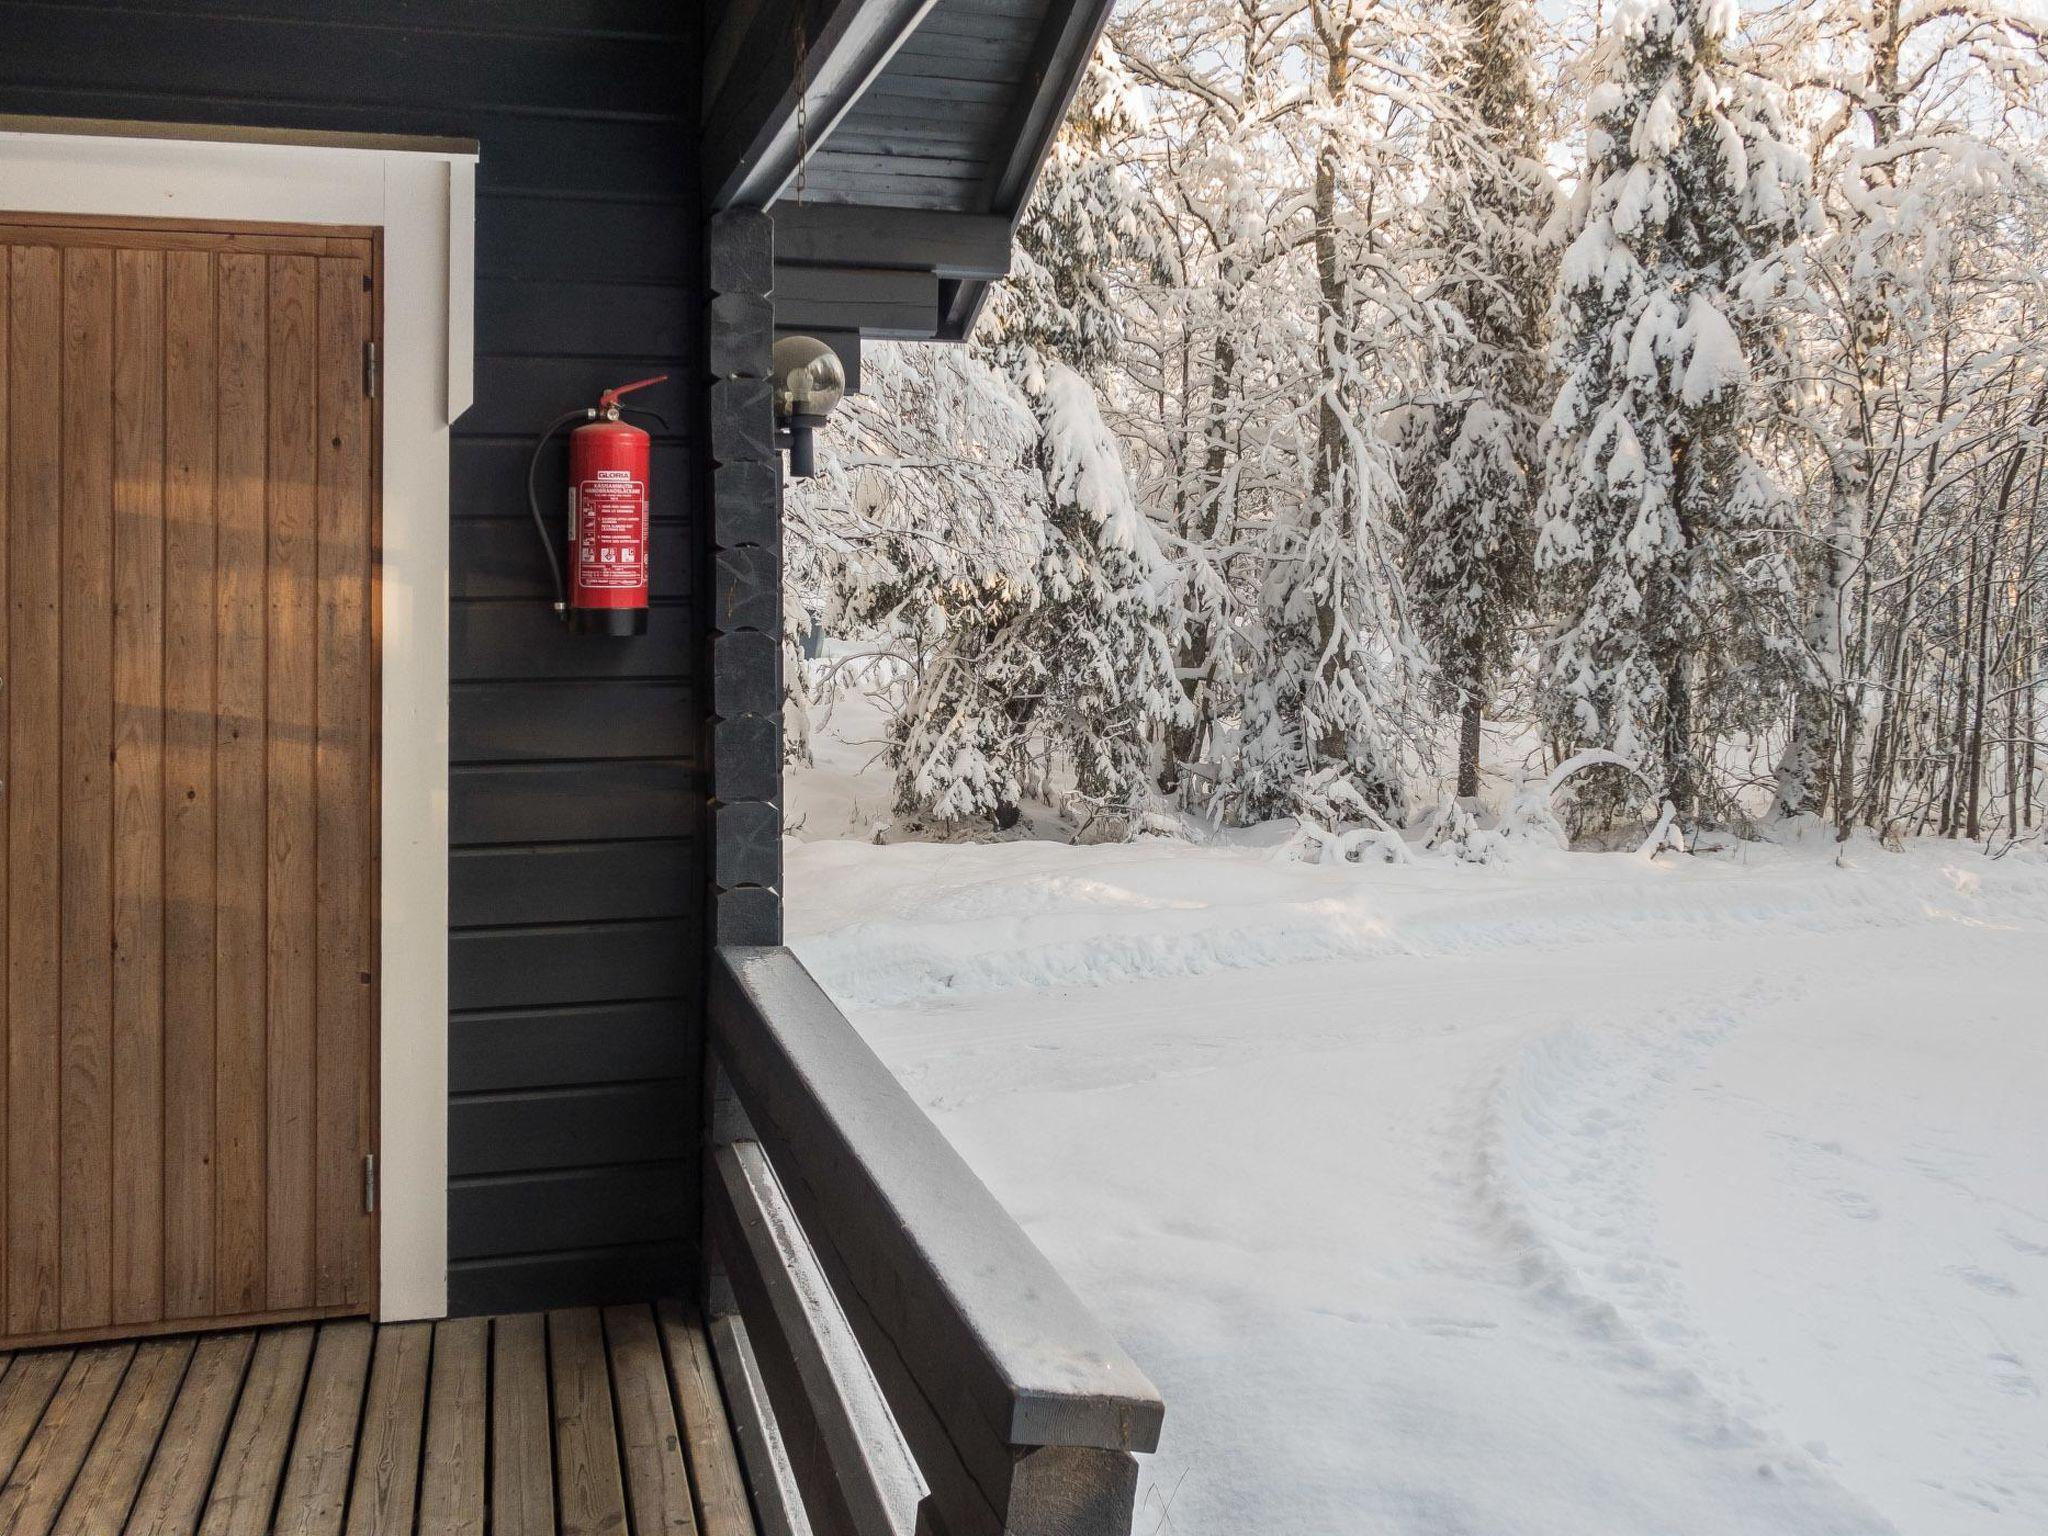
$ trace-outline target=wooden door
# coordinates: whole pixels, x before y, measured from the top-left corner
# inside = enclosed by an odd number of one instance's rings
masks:
[[[374,1117],[376,788],[375,413],[364,366],[375,313],[376,242],[368,231],[144,227],[0,214],[0,805],[0,939],[6,979],[0,1036],[0,1343],[193,1327],[257,1317],[362,1311],[372,1305],[374,1234],[364,1183]]]

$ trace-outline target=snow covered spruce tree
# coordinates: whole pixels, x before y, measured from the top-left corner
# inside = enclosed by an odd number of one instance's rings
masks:
[[[1708,656],[1754,634],[1761,607],[1746,562],[1776,511],[1776,491],[1748,446],[1768,403],[1769,308],[1784,289],[1798,237],[1812,223],[1807,169],[1765,95],[1726,52],[1736,13],[1731,0],[1620,0],[1587,117],[1588,168],[1576,207],[1577,233],[1562,258],[1557,316],[1562,383],[1545,433],[1544,519],[1535,556],[1561,618],[1547,668],[1548,707],[1554,732],[1569,745],[1608,749],[1641,766],[1688,824],[1700,813],[1705,752],[1716,725],[1698,714],[1697,683]],[[1582,825],[1614,820],[1627,792],[1613,781],[1588,790],[1578,809]]]
[[[1148,798],[1155,744],[1186,706],[1176,677],[1171,570],[1130,486],[1120,443],[1103,420],[1092,381],[1117,359],[1124,330],[1112,275],[1151,258],[1151,233],[1142,193],[1107,153],[1111,138],[1131,128],[1133,93],[1113,51],[1102,47],[1020,230],[1013,276],[998,289],[974,349],[1027,401],[1039,427],[1032,457],[1045,487],[1040,552],[1030,587],[982,588],[950,608],[925,677],[900,719],[894,754],[902,806],[956,816],[982,811],[1006,820],[1022,794],[1045,787],[1034,770],[1058,755],[1071,767],[1079,800],[1089,814],[1129,815]]]
[[[1543,229],[1555,206],[1551,183],[1542,166],[1543,144],[1534,75],[1534,20],[1528,0],[1456,0],[1455,21],[1435,61],[1450,85],[1450,99],[1432,137],[1437,188],[1427,213],[1427,234],[1439,272],[1435,288],[1438,328],[1430,396],[1418,408],[1405,475],[1409,496],[1408,583],[1417,618],[1460,719],[1456,793],[1467,799],[1478,796],[1481,724],[1533,593],[1535,463],[1549,380],[1543,349],[1556,260]]]

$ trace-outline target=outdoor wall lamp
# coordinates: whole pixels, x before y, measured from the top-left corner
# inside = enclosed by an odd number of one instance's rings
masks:
[[[789,474],[797,479],[815,476],[813,435],[846,394],[845,368],[831,346],[811,336],[785,336],[774,343],[771,362],[778,441],[789,453]]]

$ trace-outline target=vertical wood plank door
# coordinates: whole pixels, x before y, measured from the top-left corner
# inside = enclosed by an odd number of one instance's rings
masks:
[[[377,815],[377,420],[366,350],[376,335],[375,232],[277,226],[172,226],[0,213],[0,957],[0,1346],[371,1311],[376,1253],[365,1166],[374,1138]]]

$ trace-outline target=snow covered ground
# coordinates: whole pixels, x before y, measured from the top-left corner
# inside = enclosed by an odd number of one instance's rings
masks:
[[[2048,858],[1924,845],[1897,854],[1748,848],[1707,859],[1524,851],[1508,864],[1306,865],[1271,847],[896,844],[821,839],[788,845],[792,944],[984,1178],[1153,1376],[1169,1401],[1165,1444],[1148,1465],[1136,1530],[1190,1536],[1397,1532],[1497,1536],[1882,1532],[2040,1536],[2048,1514]],[[828,785],[832,831],[863,836],[868,816]]]

